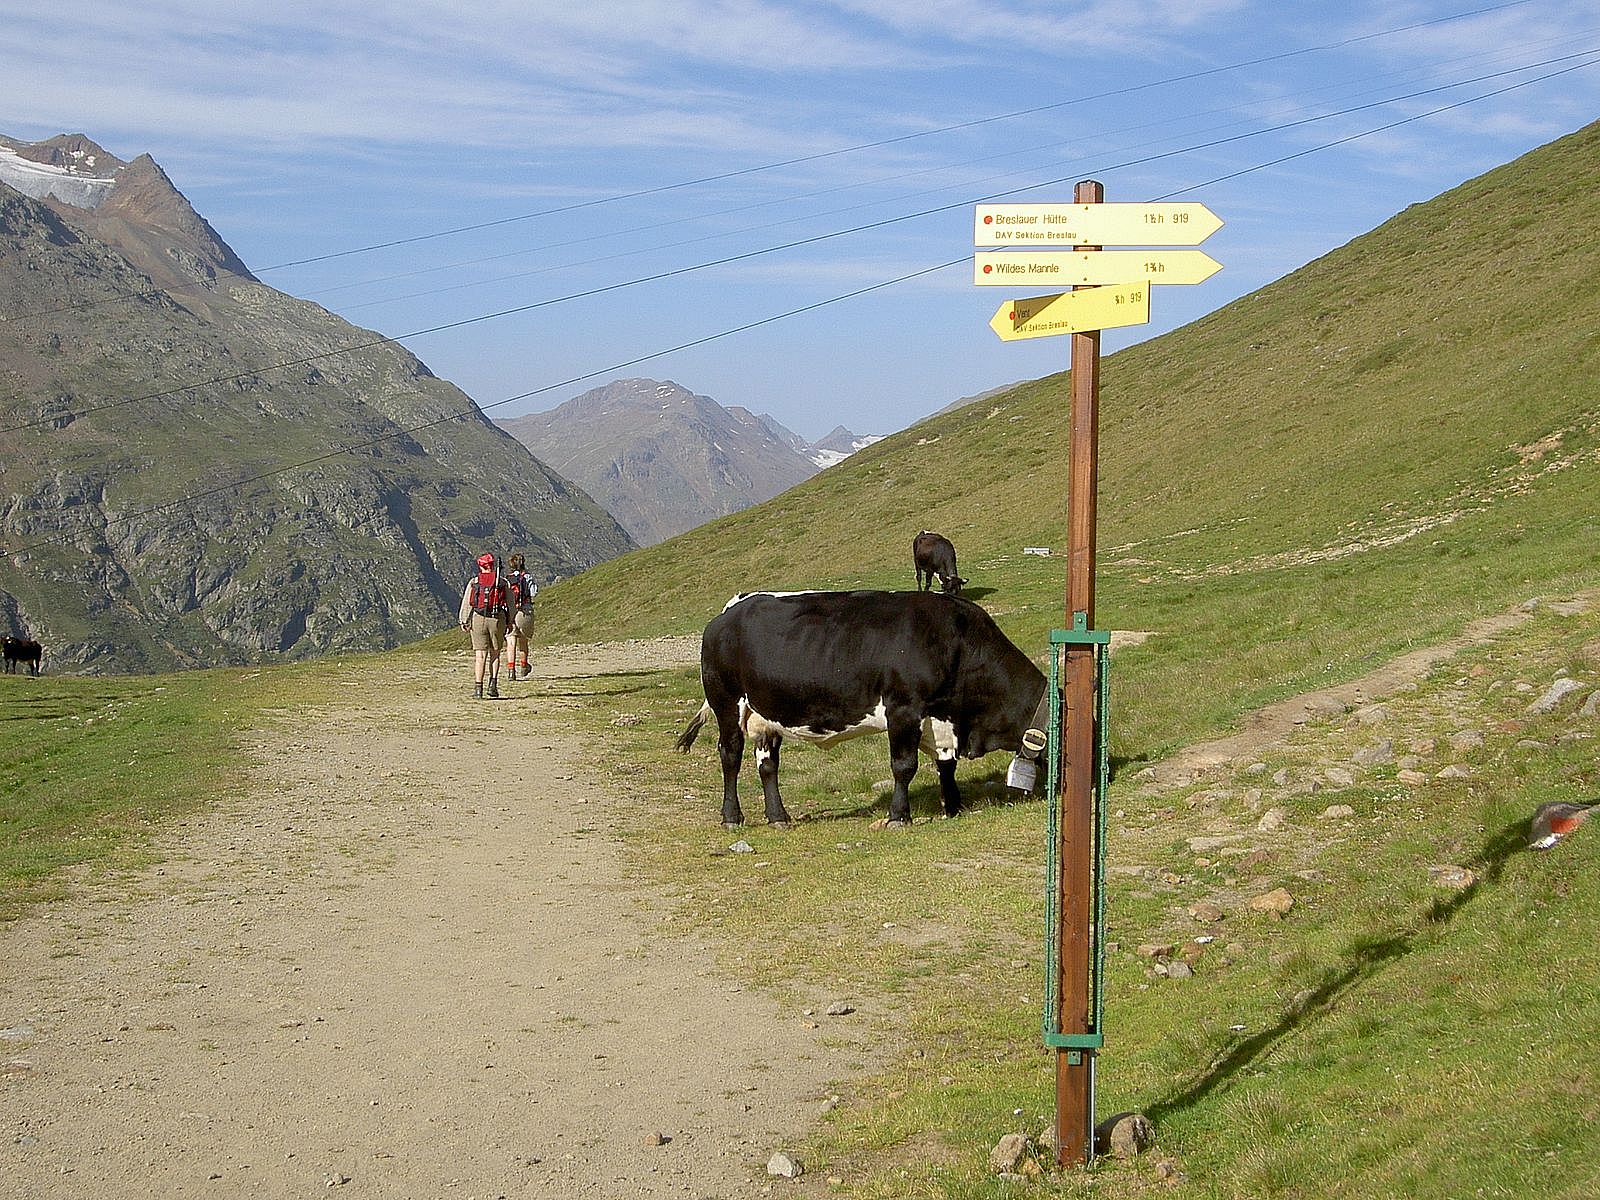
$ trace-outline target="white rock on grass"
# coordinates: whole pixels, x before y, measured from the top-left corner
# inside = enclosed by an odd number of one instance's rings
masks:
[[[1528,706],[1527,712],[1536,715],[1546,714],[1555,710],[1564,700],[1575,692],[1585,689],[1588,685],[1578,680],[1569,677],[1557,679],[1541,697]]]
[[[783,1151],[778,1151],[771,1155],[766,1166],[767,1174],[772,1177],[779,1178],[796,1178],[804,1174],[804,1167],[800,1160]]]

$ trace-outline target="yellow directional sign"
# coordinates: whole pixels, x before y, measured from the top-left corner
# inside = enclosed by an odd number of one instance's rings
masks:
[[[974,255],[974,283],[978,285],[1069,286],[1112,284],[1143,280],[1158,284],[1198,284],[1222,268],[1221,264],[1200,250],[1109,250],[1099,251],[980,252]]]
[[[989,323],[1000,339],[1007,341],[1068,334],[1147,323],[1149,319],[1149,285],[1139,282],[1011,301],[1001,305]]]
[[[1047,203],[976,205],[974,242],[975,246],[1156,245],[1163,246],[1197,245],[1221,227],[1223,221],[1202,204],[1194,202],[1069,204]]]

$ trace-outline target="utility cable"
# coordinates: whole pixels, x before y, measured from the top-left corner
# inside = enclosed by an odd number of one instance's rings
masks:
[[[1148,82],[892,137],[678,182],[609,195],[575,203],[414,236],[365,245],[257,268],[254,275],[363,254],[580,210],[631,199],[670,192],[885,147],[1110,98],[1114,98],[1320,52],[1326,52],[1431,26],[1524,6],[1532,0],[1508,0],[1502,3],[1416,22],[1392,28],[1172,76]],[[87,307],[174,292],[185,294],[189,289],[149,289],[94,302]],[[0,322],[27,319],[66,310],[60,308],[10,317],[0,316]]]
[[[310,365],[333,357],[530,312],[571,301],[590,298],[645,284],[679,277],[966,208],[971,204],[1001,199],[1072,181],[1070,176],[1036,182],[973,199],[959,201],[716,258],[393,335],[382,335],[301,357],[66,412],[60,412],[0,428],[0,435],[175,395],[201,388],[247,380],[266,372]],[[1108,173],[1295,128],[1558,63],[1588,57],[1586,61],[1435,110],[1442,111],[1508,92],[1594,64],[1600,47],[1593,47],[1579,52],[1346,108],[1099,167],[1099,173]]]
[[[486,406],[475,405],[420,424],[335,449],[299,462],[279,465],[269,470],[106,521],[102,528],[232,491],[247,485],[452,421],[466,418],[549,391],[617,372],[662,357],[889,287],[915,278],[969,262],[969,256],[964,256],[846,293],[632,359],[569,379],[508,397]],[[1564,67],[1558,71],[1444,105],[1271,160],[1204,183],[1198,183],[1168,194],[1173,195],[1342,145],[1506,93],[1592,65],[1599,59]],[[83,527],[0,551],[0,556],[14,557],[82,535],[87,530]]]

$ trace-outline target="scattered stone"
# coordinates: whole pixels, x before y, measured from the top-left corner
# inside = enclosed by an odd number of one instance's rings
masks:
[[[1281,917],[1292,909],[1295,903],[1294,898],[1286,889],[1280,887],[1254,897],[1248,901],[1248,907],[1253,911],[1276,914]]]
[[[1328,806],[1320,815],[1318,819],[1325,820],[1345,819],[1353,816],[1355,810],[1349,804],[1336,804]]]
[[[349,1184],[352,1180],[350,1176],[343,1174],[335,1174],[328,1176],[325,1180],[325,1186],[329,1189],[331,1189]]]
[[[1422,786],[1428,782],[1428,777],[1423,772],[1412,769],[1403,769],[1398,771],[1396,777],[1398,781],[1409,786]]]
[[[1256,827],[1258,831],[1266,833],[1276,832],[1284,828],[1288,820],[1288,811],[1281,807],[1272,807],[1258,821]]]
[[[1186,961],[1179,960],[1166,963],[1166,976],[1170,979],[1187,979],[1193,976],[1192,966]]]
[[[650,1147],[657,1147],[665,1145],[671,1140],[669,1136],[659,1131],[655,1131],[646,1135],[644,1142],[645,1146]]]
[[[1154,783],[1157,778],[1157,773],[1153,767],[1145,767],[1136,773],[1134,777],[1135,782],[1140,783]]]
[[[1170,958],[1175,952],[1176,946],[1170,942],[1161,944],[1141,944],[1135,952],[1138,956],[1153,959]]]
[[[1484,743],[1484,736],[1481,731],[1473,729],[1465,729],[1452,734],[1448,740],[1451,749],[1458,753],[1465,753],[1482,747]]]
[[[31,1026],[20,1025],[0,1030],[0,1040],[7,1041],[29,1041],[36,1036],[35,1031]]]
[[[1225,913],[1217,904],[1211,901],[1198,901],[1188,906],[1187,912],[1195,920],[1207,923],[1214,923],[1223,920]]]
[[[1010,1133],[1003,1136],[991,1150],[989,1161],[991,1171],[997,1174],[1015,1174],[1028,1153],[1028,1140],[1025,1134],[1017,1133]]]
[[[610,722],[612,726],[619,727],[627,727],[636,726],[642,723],[643,719],[639,714],[625,713],[617,716]]]
[[[754,853],[754,847],[745,840],[741,839],[730,846],[729,850],[734,853],[747,854]]]
[[[1264,799],[1264,790],[1258,787],[1253,787],[1245,791],[1240,799],[1251,811],[1258,811]]]
[[[1327,694],[1316,694],[1305,700],[1304,706],[1307,713],[1316,718],[1328,719],[1344,715],[1349,709],[1349,705],[1338,697]]]
[[[1153,1168],[1157,1179],[1163,1182],[1175,1183],[1180,1181],[1180,1173],[1176,1164],[1170,1160],[1163,1159],[1157,1162]]]
[[[871,786],[871,790],[876,793],[887,792],[892,791],[894,787],[894,782],[891,778],[874,782]]]
[[[786,1152],[778,1151],[769,1158],[766,1168],[768,1176],[779,1178],[797,1178],[804,1173],[803,1163]]]
[[[1271,778],[1273,783],[1277,786],[1281,787],[1285,786],[1289,783],[1290,775],[1288,768],[1284,767],[1279,769],[1272,774]]]
[[[1470,869],[1455,864],[1429,866],[1430,881],[1437,886],[1458,890],[1464,890],[1477,882],[1477,874]]]
[[[1141,1113],[1120,1113],[1106,1119],[1095,1130],[1094,1140],[1097,1153],[1123,1159],[1133,1158],[1153,1145],[1155,1136],[1154,1125]]]
[[[1526,751],[1535,751],[1547,749],[1546,745],[1541,741],[1534,739],[1520,739],[1515,745],[1515,749]]]
[[[1265,774],[1267,770],[1267,764],[1260,762],[1254,762],[1244,769],[1244,774],[1250,776]]]
[[[1453,764],[1446,767],[1437,773],[1435,778],[1448,780],[1467,778],[1471,776],[1472,772],[1470,767],[1463,764]]]
[[[1340,788],[1348,788],[1354,784],[1354,776],[1350,771],[1339,767],[1328,767],[1323,773],[1325,778],[1330,785]]]
[[[1529,705],[1526,711],[1531,714],[1548,714],[1561,705],[1563,701],[1575,692],[1582,690],[1589,685],[1569,677],[1558,678],[1540,698]]]
[[[855,1008],[847,1002],[842,1001],[838,1001],[829,1005],[825,1010],[825,1015],[832,1016],[842,1016],[849,1015],[855,1012]]]
[[[1391,713],[1388,707],[1382,704],[1372,704],[1356,710],[1354,715],[1357,722],[1362,725],[1367,726],[1382,724],[1390,720]]]
[[[1600,689],[1596,689],[1588,696],[1579,710],[1578,715],[1584,718],[1593,718],[1600,714]]]
[[[1241,833],[1190,837],[1187,842],[1191,853],[1204,853],[1218,850],[1223,847],[1247,839],[1248,835]]]

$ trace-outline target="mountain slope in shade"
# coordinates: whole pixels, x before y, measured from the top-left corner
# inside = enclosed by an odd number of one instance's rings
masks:
[[[585,393],[551,411],[503,420],[499,423],[551,466],[584,487],[641,544],[652,544],[774,496],[807,479],[840,456],[834,447],[822,453],[773,419],[737,406],[726,407],[671,382],[628,378]],[[847,440],[859,440],[841,429],[834,432]]]
[[[299,657],[341,647],[378,649],[449,625],[471,560],[480,550],[522,551],[542,579],[566,576],[633,547],[629,538],[595,503],[490,423],[462,393],[397,345],[322,355],[379,339],[318,307],[261,285],[146,155],[125,164],[78,134],[41,143],[0,142],[0,310],[13,317],[0,327],[0,626],[40,638],[55,669],[126,671],[250,661],[268,653]],[[76,185],[95,179],[92,208],[69,203]]]

